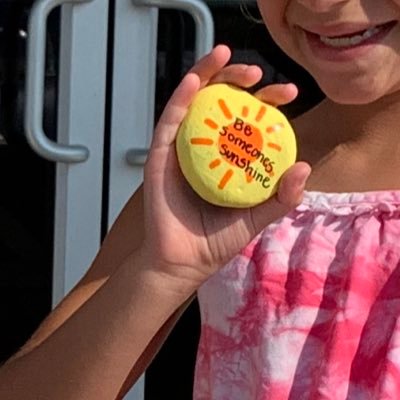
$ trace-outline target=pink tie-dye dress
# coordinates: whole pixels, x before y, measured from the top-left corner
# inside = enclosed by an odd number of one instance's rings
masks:
[[[400,400],[400,192],[377,192],[344,194],[306,193],[303,204],[278,222],[271,225],[245,248],[235,259],[209,280],[199,291],[202,327],[197,360],[194,393],[194,400],[388,400]]]

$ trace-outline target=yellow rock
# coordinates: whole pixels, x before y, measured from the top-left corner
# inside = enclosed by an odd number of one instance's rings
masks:
[[[184,176],[198,195],[207,201],[218,206],[243,208],[253,206],[264,201],[275,193],[281,175],[296,161],[296,142],[293,130],[285,116],[276,108],[262,102],[244,90],[225,84],[215,84],[200,90],[196,96],[179,130],[176,141],[178,160]]]

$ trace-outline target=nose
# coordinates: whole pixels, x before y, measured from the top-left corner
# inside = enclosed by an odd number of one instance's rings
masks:
[[[349,1],[350,0],[298,0],[298,3],[302,4],[305,7],[313,11],[318,12],[325,12],[330,11],[343,4]]]

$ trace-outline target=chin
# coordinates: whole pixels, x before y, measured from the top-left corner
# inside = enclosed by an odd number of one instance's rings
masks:
[[[369,104],[375,102],[381,98],[385,96],[386,93],[373,87],[368,87],[357,85],[339,85],[333,82],[330,82],[325,84],[321,82],[319,86],[327,97],[336,103],[346,105],[362,105]]]
[[[329,99],[338,104],[347,105],[364,105],[373,103],[377,101],[380,97],[370,96],[363,96],[357,93],[332,93],[325,91],[324,92]]]

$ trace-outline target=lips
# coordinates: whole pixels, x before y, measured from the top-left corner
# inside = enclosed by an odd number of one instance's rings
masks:
[[[385,39],[394,27],[398,25],[398,21],[390,21],[385,23],[374,25],[354,25],[344,24],[333,26],[321,26],[303,30],[307,44],[313,55],[320,59],[331,61],[347,61],[362,56],[374,48]]]
[[[351,47],[366,43],[383,34],[388,33],[397,23],[397,21],[388,21],[390,22],[367,27],[361,29],[342,26],[341,28],[338,25],[336,33],[334,27],[311,30],[304,30],[307,36],[309,36],[313,40],[317,39],[325,45],[338,48]]]

